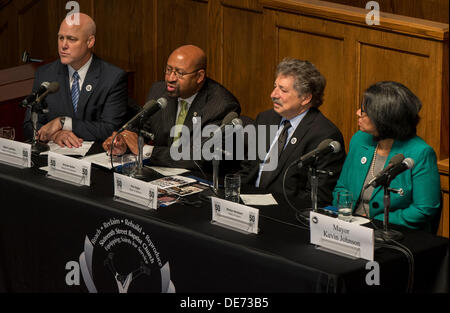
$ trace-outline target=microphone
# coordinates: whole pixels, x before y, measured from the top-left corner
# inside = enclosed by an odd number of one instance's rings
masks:
[[[235,112],[229,112],[224,118],[219,128],[218,128],[208,137],[202,142],[205,142],[212,138],[217,134],[218,134],[222,133],[227,125],[231,125],[236,126],[241,125],[242,127],[242,120],[238,118],[238,114]]]
[[[318,145],[316,149],[313,150],[302,156],[297,164],[299,168],[310,164],[314,162],[318,158],[323,156],[329,153],[338,153],[341,149],[341,145],[338,141],[334,141],[331,139],[325,139]]]
[[[405,171],[414,167],[414,163],[413,159],[409,158],[405,159],[402,154],[396,154],[391,160],[386,168],[376,175],[371,181],[363,188],[366,189],[371,186],[375,188],[381,185],[385,186],[393,180],[396,176]]]
[[[36,103],[39,103],[49,94],[57,92],[59,89],[59,83],[55,81],[56,82],[51,82],[47,87],[47,88],[44,93],[40,94],[42,95],[37,95]]]
[[[397,154],[393,156],[388,164],[388,166],[378,173],[378,175],[372,179],[369,183],[364,186],[364,190],[373,185],[375,181],[378,177],[380,177],[386,173],[391,170],[392,167],[397,165],[401,163],[405,158],[403,154]]]
[[[50,84],[49,82],[43,82],[37,91],[26,97],[20,104],[21,107],[26,107],[30,105],[35,101],[37,97],[43,94],[48,88]]]
[[[127,129],[129,129],[133,127],[140,122],[141,119],[146,118],[154,114],[161,109],[165,109],[167,105],[167,99],[163,97],[162,97],[157,100],[151,100],[147,102],[141,110],[118,131],[119,133]]]
[[[22,55],[22,62],[25,63],[42,63],[43,61],[43,60],[31,58],[28,52],[25,50]]]

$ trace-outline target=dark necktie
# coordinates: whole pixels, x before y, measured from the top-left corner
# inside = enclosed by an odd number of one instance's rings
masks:
[[[72,102],[74,110],[74,112],[78,112],[77,111],[78,102],[80,94],[79,81],[80,77],[78,73],[79,72],[74,72],[73,77],[72,90],[71,88],[72,98]]]
[[[280,159],[281,153],[282,153],[286,143],[288,136],[288,130],[291,126],[290,122],[287,120],[286,120],[282,123],[284,123],[284,127],[278,139],[278,156]]]
[[[278,138],[278,163],[280,159],[288,137],[288,130],[291,126],[291,123],[287,120],[286,119],[283,123],[284,126]],[[261,174],[259,183],[259,187],[262,188],[266,188],[269,182],[269,178],[271,177],[273,171],[262,171]],[[266,162],[267,163],[269,162],[269,158]]]

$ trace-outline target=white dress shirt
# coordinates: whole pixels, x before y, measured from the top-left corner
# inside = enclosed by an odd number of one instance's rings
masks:
[[[80,77],[79,82],[80,94],[88,71],[92,62],[93,56],[91,56],[91,58],[77,71]],[[66,116],[65,119],[63,130],[72,131],[72,118]],[[76,70],[70,65],[68,65],[69,79],[70,87],[69,85],[70,90],[72,89],[73,81],[73,75]]]
[[[280,136],[283,129],[284,128],[280,126],[284,124],[285,118],[282,118],[281,123],[280,121],[279,128],[274,139],[271,144],[269,151],[266,156],[263,162],[259,164],[259,171],[257,179],[255,183],[255,187],[259,187],[260,180],[262,171],[265,164],[273,148],[278,141],[279,136]],[[302,120],[308,112],[310,110],[306,110],[306,111],[289,120],[291,126],[288,130],[288,136],[285,145],[283,149],[288,145],[291,138],[291,137]]]

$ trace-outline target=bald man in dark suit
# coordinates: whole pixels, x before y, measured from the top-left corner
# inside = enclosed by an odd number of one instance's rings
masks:
[[[233,112],[239,114],[241,110],[240,105],[236,98],[227,90],[223,86],[206,76],[206,57],[204,51],[198,47],[191,45],[186,45],[178,48],[172,52],[168,59],[165,71],[165,80],[153,84],[148,95],[148,100],[154,100],[164,97],[169,101],[166,108],[159,111],[149,118],[145,123],[144,130],[154,135],[153,144],[144,146],[144,157],[150,157],[150,162],[155,165],[179,167],[195,170],[196,166],[192,159],[192,152],[190,160],[175,160],[171,157],[170,150],[171,146],[181,135],[179,128],[175,128],[174,137],[170,134],[172,127],[184,125],[189,130],[191,137],[191,148],[193,147],[192,138],[194,125],[202,127],[212,124],[219,125],[228,113]],[[113,150],[113,154],[118,155],[125,153],[127,148],[134,154],[138,154],[137,133],[130,131],[125,131],[117,136]],[[110,151],[113,135],[104,142],[103,146],[106,151]]]
[[[37,135],[39,140],[46,142],[52,140],[61,146],[74,147],[79,147],[84,140],[95,141],[103,141],[116,129],[124,123],[127,103],[127,76],[124,71],[96,57],[92,52],[95,42],[96,27],[94,22],[87,14],[79,13],[79,25],[71,22],[72,16],[67,17],[61,24],[58,34],[58,50],[60,57],[57,61],[40,67],[36,72],[33,90],[37,91],[42,82],[59,82],[59,91],[46,97],[49,112],[45,114],[40,114],[37,126],[38,131]],[[30,139],[33,133],[30,110],[28,108],[24,123],[25,134]]]

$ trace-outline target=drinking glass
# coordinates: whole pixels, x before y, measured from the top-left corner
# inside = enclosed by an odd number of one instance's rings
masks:
[[[0,128],[0,137],[11,140],[14,140],[15,138],[15,128],[13,127],[4,127]]]
[[[351,222],[352,218],[353,197],[352,193],[346,190],[343,190],[338,192],[337,201],[338,214],[338,218],[342,220],[347,222]]]
[[[240,194],[240,190],[241,180],[240,175],[236,174],[227,174],[225,177],[224,181],[225,193],[225,200],[231,201],[234,202],[239,203]]]
[[[126,154],[121,157],[122,173],[123,175],[132,176],[133,176],[137,169],[137,156],[133,154]]]

